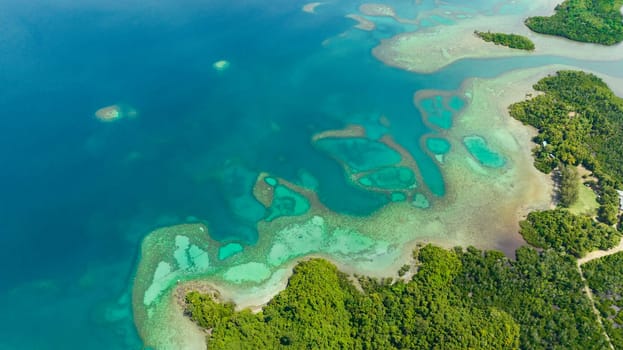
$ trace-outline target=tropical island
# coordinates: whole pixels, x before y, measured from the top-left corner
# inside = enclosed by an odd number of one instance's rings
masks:
[[[555,14],[549,17],[543,16],[528,17],[524,23],[533,31],[539,33],[560,36],[576,41],[606,45],[613,45],[623,41],[623,15],[621,14],[622,0],[566,0],[556,7]]]
[[[512,116],[539,129],[535,139],[540,145],[534,151],[536,168],[544,172],[560,171],[565,187],[581,186],[577,175],[567,169],[582,164],[591,169],[598,180],[593,187],[600,199],[599,215],[595,218],[575,214],[566,209],[578,198],[573,189],[559,187],[559,206],[553,210],[531,212],[521,224],[520,232],[527,242],[541,249],[520,247],[514,260],[495,250],[482,251],[473,247],[445,249],[431,245],[417,246],[410,261],[399,270],[397,278],[373,278],[342,273],[327,260],[312,258],[298,263],[286,287],[255,314],[248,310],[236,311],[234,304],[220,299],[218,293],[189,292],[185,297],[186,313],[201,327],[208,330],[207,341],[210,349],[228,349],[234,344],[243,348],[394,349],[402,348],[453,349],[479,348],[506,349],[595,349],[623,347],[623,302],[620,298],[623,282],[621,233],[614,228],[619,213],[618,202],[610,194],[619,183],[623,167],[620,157],[620,143],[610,141],[619,139],[623,100],[613,94],[601,80],[593,75],[575,71],[562,71],[540,80],[534,87],[543,94],[509,106]]]
[[[479,31],[474,31],[475,35],[487,42],[492,42],[498,45],[506,46],[506,47],[530,51],[534,50],[535,46],[533,42],[528,38],[524,36],[516,34],[497,33],[493,33],[489,31],[485,32]]]

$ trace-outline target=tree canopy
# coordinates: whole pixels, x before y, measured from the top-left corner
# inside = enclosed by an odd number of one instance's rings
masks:
[[[520,248],[517,252],[517,261],[511,261],[498,251],[483,252],[474,248],[447,250],[429,245],[414,251],[416,273],[409,282],[358,276],[359,290],[331,264],[325,260],[313,259],[299,263],[289,281],[288,286],[266,305],[260,313],[253,314],[248,311],[234,311],[232,304],[214,302],[211,296],[191,292],[187,297],[187,311],[200,326],[212,330],[207,342],[210,349],[250,348],[317,349],[398,349],[402,348],[433,349],[605,349],[605,340],[598,327],[588,299],[581,292],[582,283],[574,261],[569,255],[550,250],[539,253],[532,248]]]
[[[613,345],[617,349],[623,349],[623,256],[623,252],[594,260],[583,265],[583,273],[593,293],[597,308],[601,314],[605,329],[609,336]]]
[[[526,26],[535,32],[565,37],[572,40],[607,45],[613,45],[623,41],[623,17],[620,10],[623,5],[623,0],[566,0],[556,7],[556,11],[554,15],[548,17],[540,16],[527,18],[525,22]]]
[[[620,186],[623,178],[623,106],[623,100],[615,95],[602,80],[591,74],[578,71],[560,71],[555,75],[544,78],[534,85],[535,90],[545,93],[510,106],[510,114],[515,118],[538,129],[539,133],[535,140],[538,145],[534,150],[536,168],[546,173],[550,172],[559,165],[568,166],[582,164],[594,173],[599,180],[596,186],[600,207],[598,212],[599,220],[609,225],[616,224],[619,208],[619,200],[615,188]]]
[[[546,248],[552,248],[563,251],[577,257],[581,257],[591,251],[599,249],[605,250],[613,247],[619,243],[620,239],[619,233],[613,228],[607,225],[596,222],[591,218],[587,216],[575,215],[566,210],[557,209],[557,210],[531,212],[526,219],[520,223],[520,232],[527,242],[537,247]]]
[[[534,43],[527,37],[515,34],[498,33],[486,32],[475,31],[475,34],[482,39],[487,42],[492,42],[498,45],[506,46],[506,47],[531,51],[535,49]]]

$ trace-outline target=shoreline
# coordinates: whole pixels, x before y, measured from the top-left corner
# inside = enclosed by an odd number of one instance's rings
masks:
[[[396,256],[387,264],[358,264],[356,260],[332,255],[328,253],[312,253],[292,259],[274,271],[269,279],[258,285],[249,286],[231,284],[208,277],[181,283],[171,289],[167,297],[162,299],[160,307],[164,307],[163,315],[157,323],[160,334],[167,333],[166,340],[175,342],[167,346],[159,342],[159,349],[204,349],[206,333],[183,314],[182,293],[191,290],[218,292],[220,300],[235,302],[237,310],[248,308],[254,312],[260,311],[274,296],[285,288],[295,265],[302,261],[313,258],[322,258],[331,262],[341,271],[350,275],[359,274],[375,277],[388,277],[397,278],[397,272],[401,265],[412,263],[411,253],[417,245],[430,243],[449,249],[456,246],[457,240],[446,237],[429,237],[423,236],[404,243]],[[511,206],[514,210],[505,212],[508,220],[502,220],[511,226],[518,228],[518,223],[528,212],[539,209],[544,209],[552,204],[547,195],[551,193],[552,185],[549,176],[539,172],[532,166],[531,145],[535,130],[510,117],[507,106],[526,98],[526,94],[535,94],[532,85],[545,76],[563,69],[574,69],[563,64],[544,67],[513,71],[494,79],[471,78],[464,82],[461,91],[472,96],[470,107],[459,118],[459,124],[449,132],[459,135],[466,129],[495,125],[504,122],[515,143],[519,146],[523,157],[527,157],[531,161],[523,168],[537,177],[530,180],[537,181],[518,203],[523,201],[522,205]],[[623,241],[615,249],[608,251],[596,251],[579,260],[578,264],[619,251],[623,248]],[[508,248],[513,249],[526,244],[516,230],[513,236],[504,235],[507,239]],[[483,108],[495,113],[495,120],[480,117]],[[617,79],[619,89],[623,89],[623,80]],[[480,249],[489,249],[478,244],[473,244]],[[510,257],[507,250],[497,247]],[[463,165],[450,170],[462,169]],[[487,101],[493,102],[489,104],[482,104]],[[495,145],[500,141],[492,140]],[[548,193],[543,197],[543,190]],[[526,198],[533,199],[526,203]]]
[[[454,25],[441,25],[414,32],[398,34],[388,39],[381,40],[379,44],[372,49],[373,56],[387,65],[409,71],[420,73],[434,73],[462,59],[478,59],[525,56],[559,56],[574,59],[597,61],[612,61],[623,59],[623,43],[611,46],[576,42],[565,38],[535,33],[525,26],[523,22],[525,16],[505,15],[507,16],[480,16],[464,20]],[[477,30],[510,33],[522,35],[533,41],[536,47],[534,51],[530,52],[523,50],[509,48],[484,41],[472,33]],[[527,16],[543,15],[543,7]]]
[[[205,348],[205,333],[183,315],[179,293],[193,287],[218,292],[223,300],[232,300],[239,308],[249,308],[256,312],[286,286],[293,268],[299,261],[315,257],[327,259],[342,271],[349,274],[357,273],[374,277],[396,277],[400,267],[411,260],[410,256],[415,245],[431,243],[445,248],[475,246],[480,249],[495,249],[504,251],[510,258],[514,258],[514,250],[525,243],[518,232],[518,220],[532,210],[546,208],[551,205],[551,182],[547,175],[539,173],[532,165],[531,147],[535,131],[510,117],[507,110],[508,105],[519,101],[532,91],[532,85],[548,73],[571,67],[561,66],[550,66],[510,72],[493,79],[474,78],[466,80],[459,91],[467,96],[470,103],[458,117],[455,126],[446,133],[454,148],[443,164],[444,175],[450,185],[446,197],[433,201],[434,209],[416,209],[408,203],[395,203],[384,208],[367,218],[358,218],[334,214],[321,214],[325,218],[327,231],[342,228],[359,234],[375,244],[366,249],[342,252],[339,248],[340,241],[330,238],[338,247],[322,245],[319,249],[296,255],[285,263],[274,266],[268,279],[259,283],[247,282],[240,284],[225,281],[221,275],[230,268],[261,259],[273,247],[283,243],[274,237],[266,238],[224,268],[216,266],[216,270],[169,287],[159,300],[149,307],[143,306],[141,293],[151,282],[155,263],[167,258],[168,251],[153,251],[150,245],[144,253],[139,266],[141,284],[135,284],[135,306],[144,318],[137,324],[146,344],[161,349],[194,349]],[[514,161],[505,169],[484,169],[470,171],[470,166],[478,166],[467,152],[457,144],[467,132],[481,134],[497,149]],[[498,198],[499,205],[492,204],[489,198]],[[155,241],[162,241],[166,237],[155,237]]]

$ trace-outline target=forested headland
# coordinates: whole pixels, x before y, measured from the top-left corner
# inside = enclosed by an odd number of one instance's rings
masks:
[[[623,176],[623,114],[623,99],[615,95],[602,80],[591,74],[578,71],[561,71],[556,74],[542,79],[533,88],[543,93],[531,99],[510,105],[510,114],[515,118],[538,129],[539,133],[535,140],[537,145],[533,152],[535,159],[535,167],[546,174],[558,167],[582,165],[593,172],[598,181],[593,186],[598,196],[599,207],[598,220],[608,225],[617,224],[619,209],[619,197],[615,188],[621,188]]]
[[[501,253],[494,251],[483,252],[474,248],[447,250],[429,245],[415,250],[413,268],[416,272],[411,281],[358,277],[359,290],[328,261],[317,259],[302,262],[297,265],[287,287],[268,303],[261,312],[254,314],[247,310],[234,311],[234,305],[215,302],[211,296],[191,292],[187,297],[187,312],[201,327],[211,330],[208,340],[209,349],[249,348],[294,349],[550,349],[606,349],[606,342],[588,300],[582,292],[583,285],[572,256],[551,250],[540,252],[528,247],[519,248],[516,260],[510,260]]]
[[[583,42],[607,45],[613,45],[623,41],[623,16],[620,11],[623,4],[623,0],[566,0],[555,8],[555,14],[548,17],[540,16],[527,18],[525,23],[528,28],[537,33],[553,35],[564,37],[573,40]]]

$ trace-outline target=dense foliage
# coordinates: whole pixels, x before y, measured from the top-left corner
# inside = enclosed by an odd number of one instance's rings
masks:
[[[559,205],[567,208],[571,206],[578,200],[579,194],[579,190],[580,180],[578,172],[576,168],[572,166],[566,165],[562,165],[559,170],[559,177],[558,181],[559,187]]]
[[[212,330],[207,342],[210,349],[249,348],[334,349],[518,349],[603,349],[605,343],[587,299],[581,292],[582,283],[573,259],[566,255],[551,251],[540,253],[531,248],[519,248],[516,261],[508,260],[502,253],[493,251],[484,253],[474,248],[449,251],[433,246],[426,246],[413,253],[417,263],[417,274],[408,282],[358,277],[360,292],[332,265],[324,260],[314,259],[299,264],[284,291],[280,293],[257,314],[246,311],[234,312],[232,304],[216,304],[210,296],[191,293],[187,296],[188,312],[199,325]]]
[[[602,80],[593,75],[577,71],[560,71],[556,75],[547,77],[535,84],[534,88],[545,93],[529,100],[510,105],[510,113],[515,118],[538,129],[540,134],[534,139],[538,145],[534,151],[536,167],[547,174],[559,165],[575,165],[582,164],[593,172],[599,181],[596,187],[599,198],[600,207],[598,213],[600,221],[610,225],[616,224],[619,207],[619,201],[615,188],[621,185],[623,177],[623,115],[623,100],[615,95]]]
[[[242,348],[257,349],[271,349],[289,345],[295,348],[326,349],[353,348],[353,343],[350,311],[353,307],[355,290],[344,275],[331,264],[323,260],[316,259],[297,265],[286,289],[273,298],[261,314],[253,314],[247,310],[235,313],[231,303],[218,304],[208,295],[202,295],[195,292],[189,293],[186,298],[189,313],[194,321],[205,328],[214,330],[209,341],[210,349],[225,349],[236,348],[235,344],[240,344]]]
[[[534,43],[528,38],[520,35],[514,34],[499,33],[485,32],[475,31],[475,34],[482,39],[487,42],[492,42],[498,45],[506,46],[510,48],[520,49],[525,50],[531,51],[535,49]]]
[[[613,247],[619,243],[620,237],[619,233],[613,228],[604,224],[596,222],[591,217],[575,215],[565,210],[557,209],[530,213],[526,219],[520,223],[520,232],[526,241],[535,246],[543,248],[552,248],[566,252],[577,257],[581,257],[591,251],[599,249],[605,250]]]
[[[541,16],[528,18],[525,22],[526,26],[532,30],[539,33],[561,36],[576,41],[595,43],[607,45],[612,45],[623,41],[623,17],[620,10],[623,5],[623,0],[566,0],[556,7],[555,15],[548,17]]]
[[[593,292],[597,308],[601,313],[606,331],[610,337],[612,343],[616,349],[623,349],[623,252],[595,260],[583,265],[583,271],[589,285]]]

